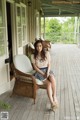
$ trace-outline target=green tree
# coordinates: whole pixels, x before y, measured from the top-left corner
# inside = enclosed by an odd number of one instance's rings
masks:
[[[46,19],[45,23],[46,27],[45,25],[46,37],[46,39],[48,39],[53,42],[54,42],[58,41],[59,37],[61,34],[61,25],[57,19],[55,19],[51,18],[53,19],[48,20],[50,19]]]
[[[52,18],[51,19],[47,18],[45,20],[45,39],[52,41],[52,43],[58,42],[65,43],[74,43],[74,27],[75,17],[70,17],[72,18],[66,19],[68,20],[62,23],[61,24],[59,20],[55,18],[56,19]],[[42,23],[44,24],[44,20]],[[44,27],[43,25],[43,29],[44,31]]]
[[[66,21],[62,24],[62,36],[61,36],[63,43],[74,43],[74,25],[75,19],[76,18],[72,17]]]

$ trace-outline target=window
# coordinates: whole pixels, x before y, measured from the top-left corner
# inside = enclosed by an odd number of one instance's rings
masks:
[[[5,53],[5,43],[4,45],[5,41],[4,43],[5,37],[5,33],[4,35],[5,31],[5,27],[3,26],[4,24],[3,16],[2,5],[2,1],[0,0],[0,56],[4,55]]]

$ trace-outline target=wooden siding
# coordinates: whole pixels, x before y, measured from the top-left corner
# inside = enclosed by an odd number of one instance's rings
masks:
[[[8,111],[9,113],[9,120],[80,120],[80,48],[77,47],[77,45],[69,45],[59,44],[56,44],[52,45],[51,53],[52,61],[52,69],[54,72],[56,80],[57,90],[57,96],[59,103],[59,108],[54,112],[53,113],[50,109],[50,105],[49,100],[46,93],[46,90],[39,89],[37,93],[36,105],[33,104],[33,99],[28,98],[19,96],[15,96],[11,98],[10,97],[11,91],[7,92],[0,96],[0,100],[2,100],[8,103],[12,106],[10,110],[5,110],[0,108],[0,112],[3,111]]]

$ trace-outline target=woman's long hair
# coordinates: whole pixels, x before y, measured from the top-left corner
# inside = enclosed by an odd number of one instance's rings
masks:
[[[42,44],[42,48],[41,55],[42,60],[45,60],[46,56],[45,53],[46,55],[44,48],[43,47],[43,43],[42,42],[44,41],[40,40],[37,40],[34,44],[35,49],[34,53],[34,57],[36,60],[38,53],[37,48],[37,44],[40,43]]]

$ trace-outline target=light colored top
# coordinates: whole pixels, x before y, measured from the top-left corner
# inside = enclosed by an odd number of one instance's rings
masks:
[[[34,55],[32,53],[31,58],[31,62],[37,66],[39,68],[43,68],[48,66],[48,62],[49,64],[50,62],[51,57],[50,59],[50,53],[48,52],[46,52],[46,56],[45,60],[42,60],[40,56],[39,56],[35,59],[34,60]]]

